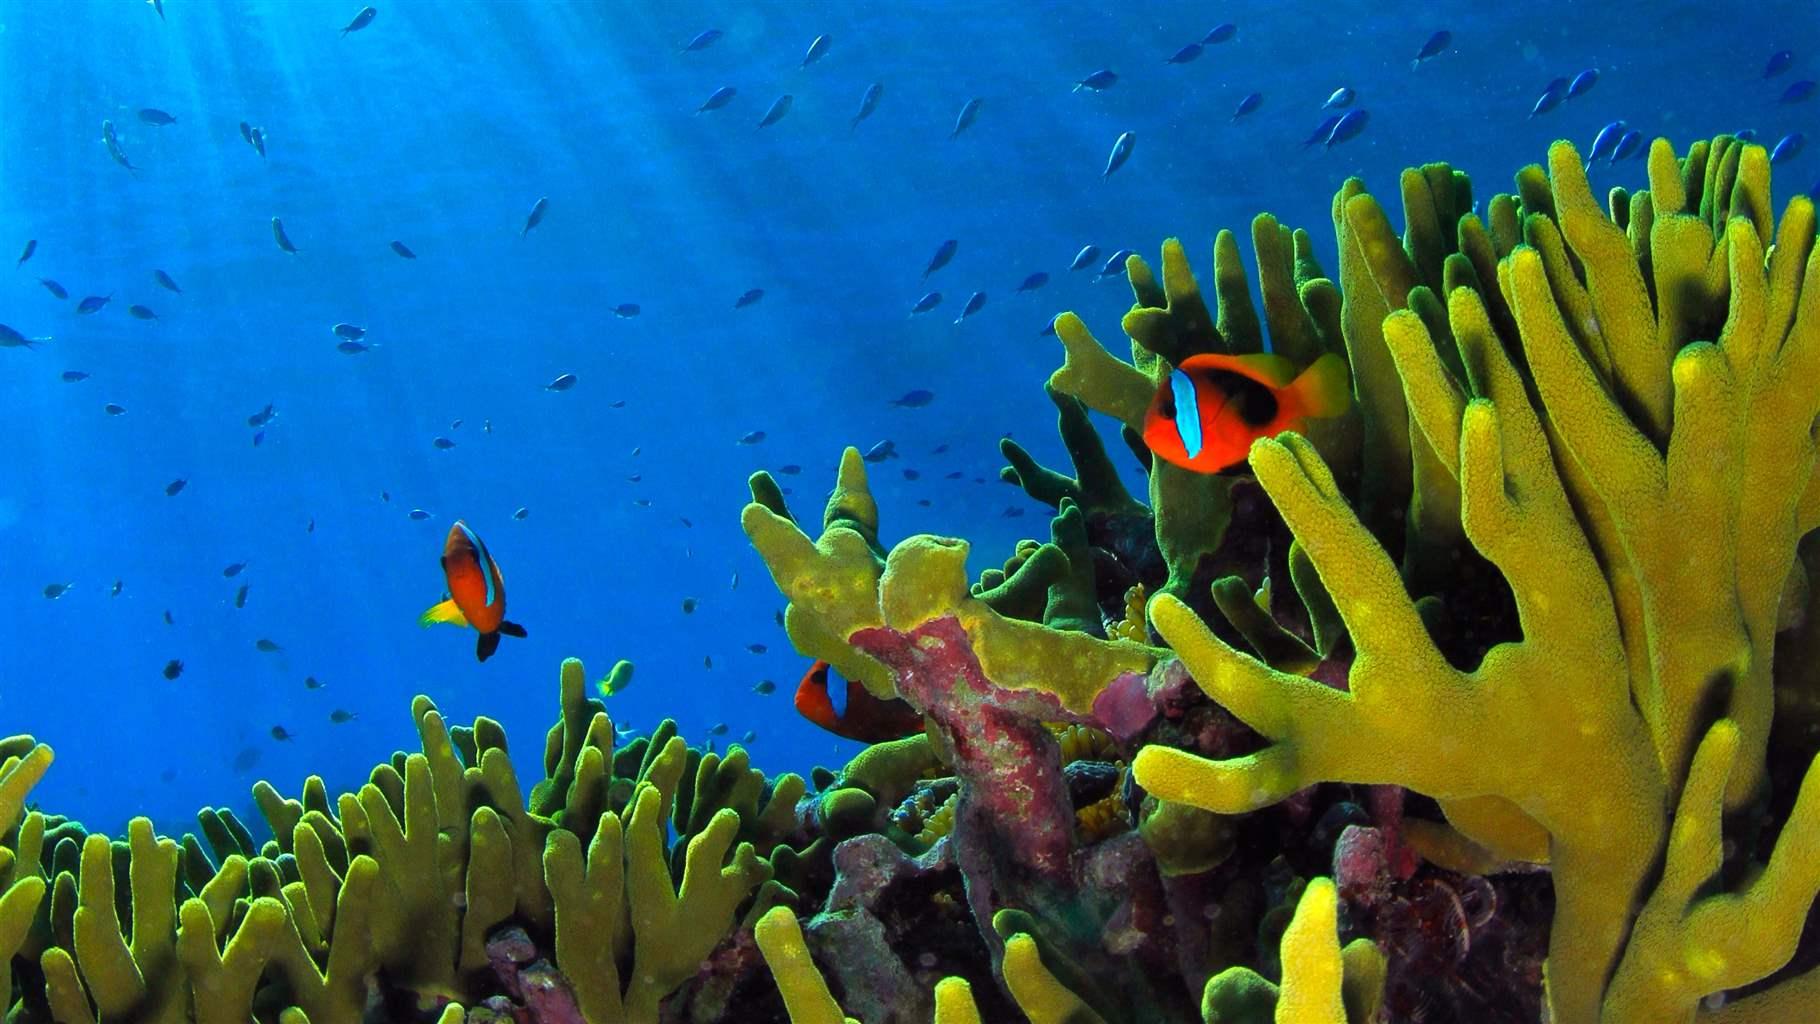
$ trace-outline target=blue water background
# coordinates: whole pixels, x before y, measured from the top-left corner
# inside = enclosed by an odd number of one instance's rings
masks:
[[[366,31],[338,37],[359,3],[193,3],[83,2],[0,6],[0,258],[39,238],[31,263],[0,267],[0,322],[54,340],[33,351],[0,348],[0,733],[31,731],[59,752],[39,800],[108,830],[142,812],[179,831],[202,803],[246,808],[255,777],[293,794],[308,772],[348,789],[396,748],[415,749],[409,698],[429,692],[452,722],[487,713],[506,724],[526,788],[536,778],[560,657],[582,656],[594,678],[623,656],[638,664],[634,686],[609,702],[618,723],[643,728],[671,714],[695,743],[720,721],[771,771],[839,763],[857,749],[800,721],[788,698],[805,665],[772,620],[782,602],[737,524],[749,471],[799,462],[792,507],[814,524],[842,446],[894,439],[903,457],[871,468],[887,541],[920,531],[967,536],[975,570],[1001,561],[1019,537],[1048,535],[1044,510],[996,479],[1002,433],[1065,468],[1042,383],[1061,352],[1040,330],[1054,311],[1074,309],[1117,351],[1128,289],[1065,268],[1082,244],[1154,254],[1162,238],[1180,235],[1204,275],[1216,229],[1239,231],[1262,209],[1310,232],[1334,272],[1329,199],[1348,174],[1390,200],[1405,164],[1444,159],[1473,174],[1481,202],[1559,136],[1583,146],[1612,117],[1685,143],[1729,129],[1820,134],[1820,102],[1776,104],[1788,83],[1820,74],[1814,5],[1605,4],[563,3],[385,3]],[[507,579],[511,615],[531,632],[478,665],[472,633],[415,624],[441,593],[440,542],[457,516],[486,538]],[[1372,114],[1365,135],[1328,151],[1299,147],[1341,84]],[[1594,90],[1535,120],[1525,116],[1545,81],[1599,69]],[[1240,36],[1179,67],[1162,59],[1228,19]],[[1780,203],[1820,173],[1814,146],[1777,171]],[[329,325],[367,325],[372,352],[339,354]],[[1644,185],[1640,159],[1594,172],[1596,187]],[[1455,33],[1450,51],[1412,72],[1414,51],[1438,27]],[[958,256],[924,286],[922,267],[943,238],[960,240]],[[1100,180],[1114,138],[1138,133],[1130,164]],[[98,136],[112,119],[137,175],[111,162]],[[861,94],[875,80],[886,88],[875,116],[850,131]],[[1122,75],[1103,95],[1069,88],[1102,66]],[[951,141],[955,113],[972,96],[983,100],[977,124]],[[278,412],[257,448],[245,419],[270,402]],[[1765,83],[1763,60],[1793,46],[1795,67]],[[753,126],[780,93],[796,101],[779,125]],[[726,110],[692,113],[720,85],[740,90]],[[267,131],[264,161],[238,136],[242,119]],[[912,387],[938,393],[923,410],[886,404]],[[927,287],[947,297],[933,315],[906,316]],[[708,26],[727,35],[702,53],[678,49]],[[275,248],[270,217],[282,216],[300,256]],[[977,317],[950,323],[973,290],[991,297]],[[78,318],[77,297],[113,294],[105,311]],[[825,59],[798,67],[811,38],[832,36]],[[540,195],[550,212],[527,238],[519,230]],[[139,123],[141,106],[177,115],[166,129]],[[1230,112],[1252,90],[1263,106],[1235,124]],[[1053,280],[1030,295],[1012,289],[1039,269]],[[58,303],[35,278],[56,278],[74,294]],[[543,387],[565,371],[581,381],[564,394]],[[152,269],[169,271],[184,294],[157,288]],[[129,319],[129,302],[153,307],[157,322]],[[767,293],[755,307],[731,307],[751,287]]]

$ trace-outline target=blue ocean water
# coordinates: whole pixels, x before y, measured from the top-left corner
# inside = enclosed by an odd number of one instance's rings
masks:
[[[838,764],[858,748],[798,719],[788,697],[805,668],[772,618],[783,603],[737,525],[749,472],[787,466],[798,517],[815,521],[842,447],[894,440],[901,457],[871,467],[888,539],[924,531],[968,537],[977,571],[1047,525],[1041,508],[997,480],[1001,434],[1065,467],[1041,384],[1061,355],[1042,327],[1055,312],[1074,309],[1115,349],[1128,289],[1066,266],[1084,244],[1153,256],[1164,237],[1181,236],[1204,275],[1214,234],[1266,210],[1310,231],[1333,272],[1330,197],[1349,174],[1390,198],[1402,166],[1443,159],[1472,174],[1481,202],[1560,136],[1586,148],[1609,120],[1676,143],[1749,127],[1765,142],[1819,130],[1820,99],[1779,104],[1788,84],[1820,75],[1812,3],[1761,4],[1725,14],[1695,4],[1272,4],[386,3],[363,30],[341,36],[359,4],[89,2],[0,4],[0,257],[39,241],[31,260],[0,275],[0,321],[44,344],[0,349],[0,615],[0,733],[30,731],[59,751],[37,800],[111,832],[136,813],[180,831],[200,804],[246,807],[256,777],[292,794],[312,771],[345,790],[394,749],[415,747],[408,701],[425,691],[456,721],[495,716],[528,766],[554,713],[558,660],[580,655],[596,677],[620,657],[637,663],[634,685],[608,701],[618,723],[642,729],[672,715],[695,743],[723,721],[769,771]],[[471,632],[418,628],[417,615],[442,595],[441,539],[459,517],[485,538],[507,581],[510,615],[530,632],[480,665]],[[1332,147],[1302,146],[1341,85],[1372,115],[1362,135]],[[1546,82],[1594,68],[1598,84],[1542,116],[1527,115]],[[1778,205],[1820,175],[1813,147],[1776,167]],[[1240,31],[1184,65],[1164,59],[1227,20]],[[1644,186],[1642,158],[1594,169],[1595,186]],[[335,322],[366,326],[369,352],[338,352]],[[1114,138],[1136,132],[1130,162],[1101,178]],[[923,268],[943,239],[959,240],[954,262],[922,282]],[[1445,27],[1452,45],[1412,71],[1422,41]],[[1103,93],[1071,87],[1101,67],[1120,75]],[[871,83],[884,86],[875,114],[849,127]],[[795,97],[781,122],[754,127],[782,94]],[[923,409],[889,404],[916,387],[936,393]],[[724,109],[694,113],[722,85],[738,89]],[[950,139],[957,112],[977,97],[978,120]],[[1764,61],[1788,47],[1794,64],[1766,81]],[[281,217],[299,254],[275,246],[270,218]],[[910,305],[934,288],[943,305],[912,319]],[[989,296],[978,315],[951,322],[974,291]],[[263,129],[264,157],[242,140],[240,122]],[[707,27],[725,35],[696,53],[682,46]],[[104,120],[136,172],[109,159]],[[87,295],[113,297],[98,314],[75,312]],[[259,446],[247,417],[274,409]],[[1013,293],[1036,270],[1052,275],[1041,290]],[[177,117],[164,128],[140,120],[148,106]],[[1252,91],[1263,102],[1237,121],[1231,112]],[[540,196],[548,215],[520,234]],[[820,34],[826,55],[800,66]]]

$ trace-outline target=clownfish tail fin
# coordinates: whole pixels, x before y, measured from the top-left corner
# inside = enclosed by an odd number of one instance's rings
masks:
[[[508,621],[502,621],[499,627],[498,632],[504,635],[519,638],[523,638],[527,637],[526,630],[521,625]]]
[[[1316,418],[1339,416],[1350,408],[1352,383],[1348,366],[1344,358],[1335,353],[1327,353],[1320,357],[1290,383],[1289,388],[1303,415]]]

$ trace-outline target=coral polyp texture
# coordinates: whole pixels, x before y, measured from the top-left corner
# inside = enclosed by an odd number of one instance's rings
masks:
[[[1465,176],[1442,164],[1406,170],[1399,183],[1403,231],[1356,179],[1334,197],[1338,279],[1317,264],[1311,236],[1262,215],[1251,223],[1257,293],[1232,233],[1217,235],[1206,297],[1179,241],[1130,262],[1129,359],[1107,350],[1072,313],[1055,320],[1064,362],[1046,384],[1071,467],[1049,467],[1007,438],[1003,479],[1054,510],[1046,531],[972,574],[967,541],[924,535],[889,542],[858,450],[845,451],[818,524],[797,517],[768,473],[753,474],[742,524],[788,602],[784,628],[800,654],[863,686],[892,728],[840,769],[766,776],[744,751],[691,747],[669,721],[624,743],[573,659],[559,673],[559,714],[531,779],[492,719],[451,726],[427,696],[411,703],[420,749],[396,754],[348,794],[310,776],[292,798],[265,781],[250,794],[263,822],[204,807],[195,834],[167,837],[139,818],[116,840],[26,802],[53,755],[27,736],[0,739],[0,997],[8,1023],[459,1021],[798,1024],[1356,1024],[1453,1020],[1561,1024],[1820,1021],[1820,936],[1803,935],[1820,878],[1820,618],[1809,607],[1819,581],[1820,266],[1813,204],[1799,196],[1773,217],[1765,151],[1723,135],[1676,156],[1665,140],[1649,149],[1649,190],[1594,198],[1578,153],[1563,142],[1480,207]],[[1152,455],[1142,433],[1188,359],[1270,354],[1283,377],[1344,361],[1352,391],[1344,412],[1259,434],[1235,471],[1204,475]],[[1109,452],[1096,413],[1123,439]]]

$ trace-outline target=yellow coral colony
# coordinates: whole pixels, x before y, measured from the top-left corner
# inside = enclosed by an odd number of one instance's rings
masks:
[[[1502,859],[1549,861],[1557,898],[1546,979],[1553,1020],[1562,1024],[1692,1021],[1707,996],[1764,978],[1789,958],[1820,881],[1820,774],[1810,770],[1768,862],[1750,866],[1737,890],[1712,885],[1721,860],[1720,815],[1760,796],[1772,702],[1771,647],[1797,540],[1820,522],[1814,425],[1820,410],[1820,268],[1813,205],[1803,196],[1790,201],[1772,239],[1766,153],[1723,136],[1678,159],[1660,139],[1649,152],[1649,188],[1602,212],[1571,145],[1550,148],[1547,179],[1535,168],[1519,177],[1524,199],[1492,203],[1497,289],[1452,288],[1445,309],[1466,379],[1451,375],[1425,321],[1387,293],[1383,330],[1417,431],[1457,482],[1465,536],[1507,579],[1520,615],[1522,640],[1494,647],[1472,671],[1455,670],[1435,649],[1392,561],[1341,495],[1329,467],[1306,440],[1290,434],[1254,447],[1251,466],[1317,568],[1358,648],[1347,693],[1272,669],[1222,643],[1177,599],[1153,601],[1151,620],[1210,695],[1273,741],[1257,754],[1218,763],[1152,745],[1134,763],[1139,781],[1157,796],[1227,813],[1255,809],[1319,780],[1399,784],[1438,798],[1454,828]],[[1410,280],[1409,255],[1371,224],[1384,219],[1371,197],[1357,193],[1335,205],[1344,259],[1368,265],[1375,280]],[[1820,1020],[1820,983],[1811,974],[1754,994],[1710,1016],[1716,1020]],[[1461,251],[1484,245],[1487,232],[1470,216],[1460,223]],[[1504,305],[1518,336],[1499,333]]]

